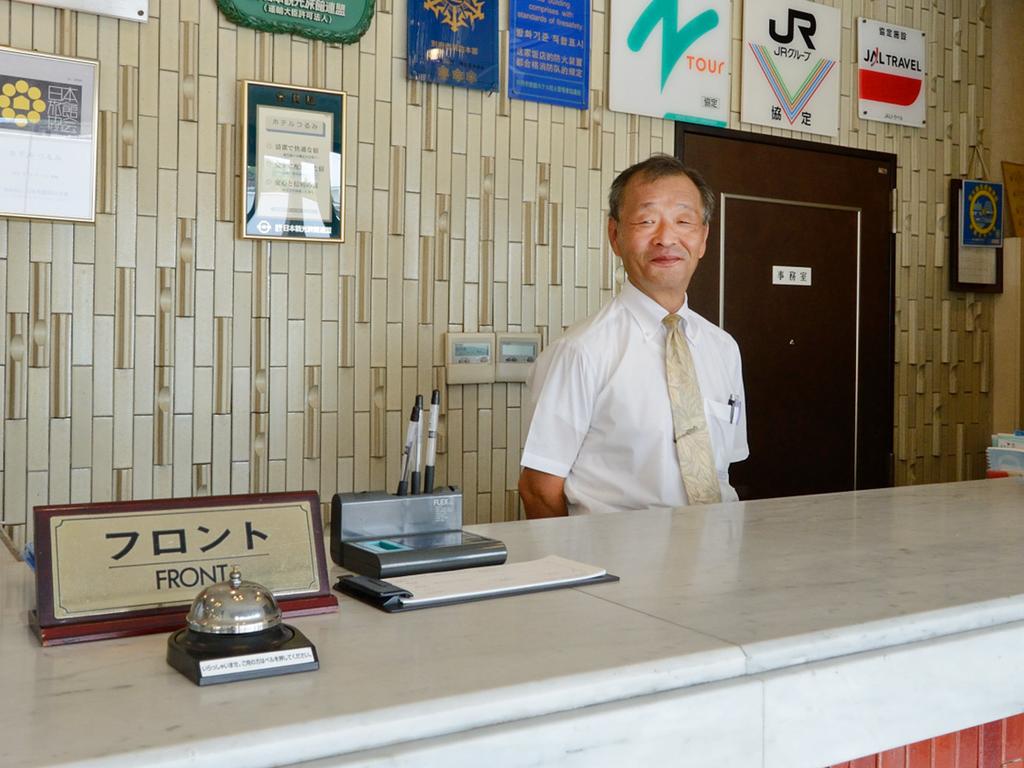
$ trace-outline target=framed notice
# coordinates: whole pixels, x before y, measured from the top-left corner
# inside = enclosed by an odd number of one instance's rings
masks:
[[[340,92],[244,81],[242,98],[242,213],[240,219],[240,237],[287,240],[339,242],[344,239],[345,120],[347,115],[347,94]]]
[[[238,566],[245,579],[260,583],[273,593],[286,615],[326,612],[337,607],[328,583],[318,494],[301,492],[36,507],[34,511],[37,606],[31,621],[44,645],[165,631],[182,627],[188,607],[203,588],[227,580],[232,567]]]
[[[95,201],[98,103],[96,62],[16,50],[0,46],[0,168],[0,216],[88,221],[95,219]]]
[[[989,293],[1001,293],[1003,290],[1002,247],[996,247],[963,245],[962,228],[972,226],[969,212],[965,215],[965,207],[970,201],[969,196],[965,202],[965,185],[969,183],[958,179],[951,180],[949,212],[950,228],[949,238],[950,256],[950,290]]]

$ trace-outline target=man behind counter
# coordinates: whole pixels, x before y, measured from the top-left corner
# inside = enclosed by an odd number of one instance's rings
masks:
[[[625,170],[613,182],[609,196],[608,238],[614,253],[621,259],[628,278],[619,294],[595,315],[571,327],[540,356],[530,376],[529,389],[533,413],[522,458],[519,488],[528,518],[607,511],[632,510],[737,500],[728,478],[729,464],[748,457],[740,353],[734,338],[688,308],[686,291],[705,249],[715,197],[702,177],[672,156],[658,154]]]

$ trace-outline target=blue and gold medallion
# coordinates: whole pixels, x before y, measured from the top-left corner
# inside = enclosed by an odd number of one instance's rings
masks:
[[[979,180],[965,180],[963,184],[962,211],[963,226],[961,236],[961,244],[965,246],[986,247],[998,247],[1002,245],[1002,184]]]

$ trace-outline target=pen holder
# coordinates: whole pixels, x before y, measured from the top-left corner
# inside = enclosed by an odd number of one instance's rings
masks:
[[[462,491],[452,486],[444,486],[429,494],[397,496],[383,491],[334,494],[331,504],[330,535],[330,548],[332,560],[338,565],[344,567],[343,542],[376,537],[383,538],[457,530],[462,528]]]

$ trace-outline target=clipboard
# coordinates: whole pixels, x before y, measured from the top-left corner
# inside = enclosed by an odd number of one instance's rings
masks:
[[[595,567],[552,556],[541,560],[471,569],[473,573],[461,572],[447,572],[396,579],[392,582],[361,575],[342,576],[335,585],[335,589],[389,613],[394,613],[544,591],[618,581],[618,577]],[[419,588],[409,589],[408,583],[421,586],[424,597],[417,598],[415,592],[420,592]]]

